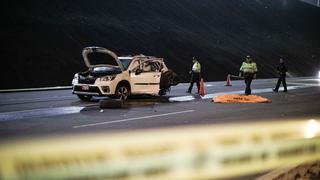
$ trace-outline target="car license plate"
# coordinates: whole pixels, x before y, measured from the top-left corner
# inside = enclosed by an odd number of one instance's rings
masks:
[[[87,91],[89,90],[89,86],[87,85],[83,85],[81,88],[82,90]]]

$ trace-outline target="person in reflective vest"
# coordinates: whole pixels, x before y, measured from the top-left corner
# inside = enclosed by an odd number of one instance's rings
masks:
[[[245,89],[245,93],[246,95],[250,95],[251,93],[251,86],[252,80],[256,78],[257,71],[257,66],[255,62],[253,62],[251,57],[250,56],[246,56],[246,59],[242,64],[240,68],[240,71],[239,76],[244,78],[246,87]]]
[[[280,86],[281,82],[282,82],[284,89],[283,93],[284,92],[287,92],[286,76],[286,74],[287,70],[288,71],[287,67],[284,62],[284,59],[282,58],[280,58],[280,62],[278,66],[277,67],[277,71],[279,75],[278,81],[276,85],[276,88],[273,89],[274,92],[278,92],[278,90]]]
[[[190,93],[191,93],[193,86],[194,83],[196,83],[198,89],[198,93],[199,93],[200,87],[200,82],[201,74],[200,76],[201,70],[201,65],[195,57],[193,57],[192,60],[193,63],[192,70],[189,72],[191,75],[190,85],[187,91],[185,92]]]

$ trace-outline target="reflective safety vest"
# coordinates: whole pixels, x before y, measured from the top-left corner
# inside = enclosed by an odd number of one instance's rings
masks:
[[[201,66],[199,62],[195,62],[193,65],[192,70],[194,73],[200,73],[201,71]]]
[[[251,63],[243,62],[241,67],[240,70],[241,71],[245,73],[255,73],[259,70],[257,70],[257,66],[256,63],[252,62]]]

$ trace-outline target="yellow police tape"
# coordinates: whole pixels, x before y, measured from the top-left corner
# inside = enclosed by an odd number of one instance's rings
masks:
[[[182,127],[153,130],[147,130],[113,134],[102,134],[55,137],[12,142],[0,144],[0,179],[123,179],[127,180],[160,179],[209,179],[232,177],[261,172],[282,166],[295,164],[310,160],[320,159],[320,127],[318,122],[314,120],[307,121],[293,121],[245,124],[212,125],[189,127]]]

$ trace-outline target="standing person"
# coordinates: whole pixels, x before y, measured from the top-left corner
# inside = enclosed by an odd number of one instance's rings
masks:
[[[198,89],[198,93],[199,93],[200,87],[200,82],[201,74],[200,76],[201,70],[201,66],[197,59],[194,56],[192,59],[193,64],[192,69],[189,73],[191,74],[191,78],[190,85],[188,89],[187,93],[191,93],[193,86],[194,83],[196,83]]]
[[[255,62],[253,62],[251,57],[248,55],[246,58],[245,62],[243,62],[241,66],[239,75],[240,77],[244,77],[245,82],[246,86],[245,93],[246,95],[250,95],[251,93],[251,84],[252,80],[256,78],[256,74],[258,70],[257,71],[257,66]]]
[[[280,61],[278,66],[277,67],[277,71],[279,75],[278,81],[276,85],[276,88],[273,89],[274,92],[278,92],[278,90],[280,86],[281,82],[282,82],[284,89],[283,93],[284,92],[287,92],[286,76],[286,73],[288,70],[283,58],[280,58]]]

